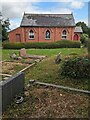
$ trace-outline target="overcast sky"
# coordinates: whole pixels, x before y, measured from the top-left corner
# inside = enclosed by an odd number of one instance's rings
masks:
[[[21,25],[20,24],[20,23],[24,12],[29,13],[56,13],[54,14],[59,13],[72,13],[72,11],[76,22],[80,21],[84,21],[88,26],[88,0],[50,0],[50,3],[49,0],[32,0],[34,2],[31,2],[31,0],[26,0],[22,0],[22,2],[19,2],[19,0],[9,0],[7,3],[7,0],[2,0],[3,2],[0,1],[0,11],[2,11],[2,13],[5,18],[9,18],[10,20],[10,28],[13,29]]]

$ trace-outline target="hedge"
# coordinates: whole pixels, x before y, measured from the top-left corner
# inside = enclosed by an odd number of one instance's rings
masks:
[[[28,49],[31,48],[44,49],[49,49],[53,48],[51,49],[58,48],[80,48],[81,44],[82,43],[74,41],[66,40],[61,40],[61,41],[49,43],[36,42],[34,43],[18,43],[20,42],[15,43],[11,43],[7,42],[8,43],[3,43],[3,48],[6,49],[19,49],[24,48]]]
[[[67,76],[73,78],[90,78],[90,58],[87,56],[83,56],[85,57],[81,57],[69,58],[64,61],[63,62],[61,66],[60,71],[61,75]]]

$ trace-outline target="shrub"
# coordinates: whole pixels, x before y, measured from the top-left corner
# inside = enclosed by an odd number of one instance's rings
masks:
[[[80,42],[71,41],[67,40],[60,40],[62,41],[55,42],[45,43],[41,42],[29,43],[12,43],[6,42],[8,43],[3,43],[3,48],[6,49],[18,49],[23,48],[23,47],[28,49],[29,48],[45,49],[48,49],[53,48],[51,49],[58,48],[80,48],[80,44],[81,46]]]
[[[73,58],[69,58],[64,61],[61,66],[61,75],[62,75],[74,78],[90,78],[90,58],[86,57],[77,57]]]
[[[81,37],[80,42],[81,40],[81,43],[85,46],[83,47],[87,47],[88,39],[88,34],[82,34]]]
[[[24,47],[24,43],[17,43],[19,42],[15,43],[11,43],[7,42],[2,44],[3,46],[3,48],[8,49],[19,49]]]
[[[80,48],[81,45],[80,42],[68,40],[60,40],[62,41],[58,41],[56,42],[60,48]]]

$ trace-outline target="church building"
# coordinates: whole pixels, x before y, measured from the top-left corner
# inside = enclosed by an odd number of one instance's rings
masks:
[[[15,29],[10,31],[9,34],[9,40],[11,43],[18,42],[53,42],[57,41],[64,40],[79,41],[80,39],[80,37],[83,31],[82,30],[81,26],[77,26],[75,25],[75,21],[73,15],[74,14],[32,14],[24,13],[20,26],[21,27],[19,27]]]

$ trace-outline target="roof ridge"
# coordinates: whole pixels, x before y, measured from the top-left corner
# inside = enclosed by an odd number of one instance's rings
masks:
[[[45,13],[24,13],[24,15],[72,15],[72,13],[64,13],[66,14],[62,13],[56,13],[58,14],[54,13],[56,14],[52,13],[54,14],[51,13],[47,13],[49,14]]]

